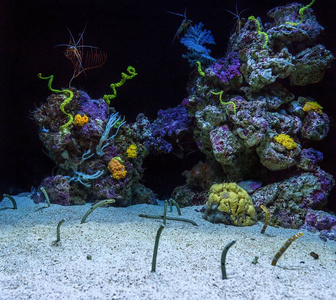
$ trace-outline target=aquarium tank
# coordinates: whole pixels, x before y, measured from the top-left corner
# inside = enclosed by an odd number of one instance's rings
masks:
[[[61,229],[70,230],[72,216],[82,215],[81,226],[85,226],[99,212],[118,212],[125,223],[130,224],[126,212],[136,214],[138,224],[161,224],[155,231],[156,237],[151,272],[156,273],[160,234],[165,235],[170,222],[180,222],[188,226],[218,226],[208,228],[228,228],[244,234],[257,227],[258,235],[280,237],[272,230],[281,229],[288,233],[279,245],[271,264],[275,267],[289,247],[295,247],[306,234],[317,237],[322,245],[336,245],[335,159],[333,150],[336,146],[334,86],[336,44],[333,36],[335,3],[318,0],[293,2],[283,1],[149,1],[40,1],[3,3],[3,89],[2,114],[1,186],[2,194],[0,224],[8,226],[15,222],[26,224],[19,210],[26,205],[31,218],[35,213],[41,214],[40,225],[57,227],[57,237],[50,249],[61,249]],[[91,293],[88,299],[160,299],[160,294],[150,296],[143,288],[141,296],[125,291],[121,294]],[[221,260],[222,279],[227,279],[225,258],[240,244],[235,240],[225,242]],[[175,299],[202,299],[191,291],[188,296]],[[109,222],[105,214],[99,221],[102,229]],[[9,215],[8,205],[17,211],[18,217]],[[86,255],[85,263],[95,256],[92,251]],[[181,215],[181,210],[191,214],[191,218]],[[319,257],[312,249],[310,254],[315,260]],[[76,294],[75,299],[87,299],[82,294]],[[259,263],[260,255],[254,257],[253,264]],[[2,299],[11,299],[7,291]],[[96,233],[99,240],[99,229],[93,228]],[[23,300],[29,293],[19,295]],[[38,294],[31,294],[32,298],[38,299]],[[187,236],[189,227],[183,227]]]

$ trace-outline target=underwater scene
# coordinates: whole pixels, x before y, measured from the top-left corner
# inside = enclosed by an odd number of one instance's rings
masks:
[[[336,299],[336,158],[335,94],[336,78],[335,1],[315,0],[290,1],[214,0],[130,0],[64,1],[20,0],[0,4],[2,42],[0,47],[3,60],[1,116],[0,245],[0,299]]]

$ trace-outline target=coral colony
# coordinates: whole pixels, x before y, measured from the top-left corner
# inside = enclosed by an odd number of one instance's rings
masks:
[[[133,124],[127,122],[127,116],[121,116],[113,107],[113,102],[121,88],[128,88],[137,75],[135,68],[129,66],[126,73],[122,73],[120,82],[111,84],[112,94],[104,96],[100,99],[91,99],[88,94],[73,87],[61,90],[54,89],[51,77],[38,76],[48,81],[48,87],[52,93],[44,104],[35,110],[33,117],[39,129],[39,135],[49,157],[55,162],[57,169],[55,175],[45,178],[40,185],[49,195],[51,203],[65,205],[80,204],[114,198],[116,207],[140,203],[155,203],[155,194],[140,182],[144,172],[141,164],[147,155],[173,153],[181,157],[191,151],[200,151],[205,158],[184,174],[187,184],[175,188],[171,198],[182,207],[189,205],[203,205],[202,212],[204,218],[210,221],[239,226],[248,226],[266,218],[263,208],[267,208],[267,221],[269,225],[296,229],[303,228],[320,231],[323,238],[336,239],[336,217],[322,210],[334,185],[333,177],[318,166],[324,156],[313,147],[328,135],[329,119],[320,102],[324,99],[315,99],[305,94],[295,94],[290,90],[296,86],[306,86],[322,81],[326,69],[331,66],[334,55],[316,40],[324,29],[317,21],[312,8],[313,1],[306,5],[294,3],[272,9],[267,15],[271,22],[263,23],[259,17],[239,18],[239,26],[231,36],[224,56],[217,58],[211,56],[206,44],[215,44],[214,36],[201,24],[192,25],[190,21],[181,34],[180,41],[189,51],[184,55],[193,69],[187,88],[188,96],[177,107],[159,111],[156,120],[151,121],[141,112]],[[45,201],[45,196],[36,189],[33,198],[36,203]]]

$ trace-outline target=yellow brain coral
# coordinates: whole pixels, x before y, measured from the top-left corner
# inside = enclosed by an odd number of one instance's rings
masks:
[[[291,150],[297,148],[297,143],[294,142],[294,141],[289,135],[285,134],[280,134],[277,136],[275,136],[275,141],[280,144],[284,146],[286,149]]]
[[[121,162],[118,158],[114,158],[109,162],[108,167],[109,171],[112,173],[112,177],[117,180],[124,179],[126,176],[127,172],[124,165]]]
[[[223,183],[221,184],[215,184],[211,186],[209,193],[210,193],[208,201],[206,203],[206,210],[213,213],[214,207],[218,211],[224,216],[222,219],[220,216],[218,222],[222,222],[228,224],[232,224],[238,226],[247,226],[255,224],[256,220],[256,213],[251,199],[248,193],[242,188],[235,183]],[[207,218],[208,220],[216,222],[210,215]]]

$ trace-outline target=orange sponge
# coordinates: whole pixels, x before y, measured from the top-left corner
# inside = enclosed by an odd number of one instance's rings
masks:
[[[117,180],[124,179],[126,176],[127,172],[124,165],[121,163],[121,159],[117,157],[116,157],[112,159],[111,159],[108,165],[108,168],[111,173],[112,173],[112,177]]]
[[[88,117],[86,115],[82,116],[79,114],[77,114],[74,119],[74,124],[80,126],[81,126],[85,125],[88,121]]]

